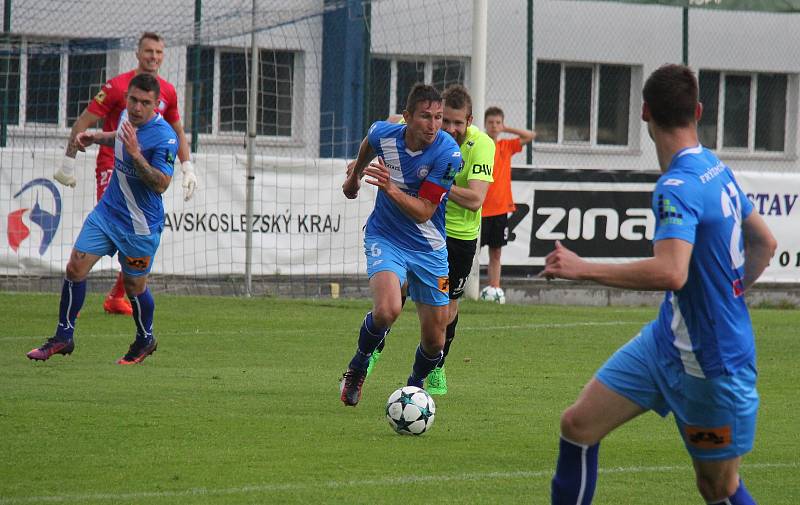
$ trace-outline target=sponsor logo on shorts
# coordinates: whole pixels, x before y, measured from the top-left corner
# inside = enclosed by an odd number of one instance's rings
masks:
[[[688,443],[692,446],[699,449],[719,449],[727,447],[731,444],[731,428],[730,425],[712,428],[692,426],[685,426],[684,430]]]
[[[141,257],[135,258],[126,256],[125,260],[127,265],[132,268],[137,270],[144,271],[149,267],[151,261],[151,257]]]
[[[449,293],[449,277],[445,276],[443,277],[439,277],[438,280],[438,290],[444,293]]]

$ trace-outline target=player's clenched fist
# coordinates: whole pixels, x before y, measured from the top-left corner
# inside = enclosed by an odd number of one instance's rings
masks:
[[[354,171],[356,161],[354,160],[347,164],[346,178],[343,184],[342,189],[345,196],[349,199],[355,199],[357,196],[360,189],[360,178]]]

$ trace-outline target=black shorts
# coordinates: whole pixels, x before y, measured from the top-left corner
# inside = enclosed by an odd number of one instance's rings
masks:
[[[500,248],[508,244],[508,214],[501,214],[495,216],[483,217],[481,224],[481,247],[487,245],[491,248]]]
[[[469,240],[462,240],[450,237],[447,237],[447,241],[449,272],[449,298],[452,300],[458,300],[463,294],[466,281],[470,273],[474,256],[476,251],[477,239]]]

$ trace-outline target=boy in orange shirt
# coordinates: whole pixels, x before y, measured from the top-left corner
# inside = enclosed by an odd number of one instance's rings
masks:
[[[486,133],[494,140],[496,146],[493,177],[494,181],[490,186],[483,205],[481,229],[481,246],[489,245],[488,285],[487,289],[494,288],[496,294],[488,299],[505,300],[504,295],[500,286],[501,262],[501,252],[508,239],[508,215],[515,210],[511,188],[511,157],[522,150],[522,146],[533,141],[536,135],[535,131],[509,127],[504,124],[504,112],[498,107],[489,107],[485,112]],[[499,139],[500,133],[509,133],[516,137]]]

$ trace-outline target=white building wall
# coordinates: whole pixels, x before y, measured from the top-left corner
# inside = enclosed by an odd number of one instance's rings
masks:
[[[626,148],[582,148],[534,144],[534,166],[650,170],[658,168],[653,147],[638,116],[642,80],[660,64],[682,60],[682,12],[680,8],[568,0],[534,0],[534,59],[539,60],[633,65],[631,110],[632,144]],[[788,106],[787,156],[773,156],[720,153],[732,166],[750,170],[796,171],[798,100],[800,61],[800,14],[769,14],[691,9],[689,63],[697,69],[776,72],[789,73],[790,102]],[[194,0],[164,0],[156,10],[149,0],[130,0],[120,9],[107,9],[107,2],[92,0],[76,2],[49,1],[45,9],[41,0],[14,0],[12,17],[13,32],[64,37],[127,37],[133,41],[144,29],[158,31],[166,36],[169,47],[161,74],[177,85],[183,111],[186,45],[193,37]],[[293,139],[259,138],[258,150],[266,155],[314,158],[318,153],[321,74],[323,0],[259,0],[259,47],[297,51]],[[371,44],[373,53],[403,57],[451,56],[469,58],[471,50],[472,0],[381,0],[372,2]],[[508,125],[524,127],[526,122],[527,50],[526,40],[527,2],[523,0],[490,0],[489,5],[487,84],[486,104],[503,107]],[[251,0],[203,0],[204,23],[201,35],[204,44],[238,47],[249,46]],[[68,129],[36,128],[26,132],[11,127],[10,134],[21,142],[27,134],[31,145],[51,147],[65,142]],[[243,152],[244,134],[201,136],[201,152]],[[131,47],[125,47],[116,58],[110,58],[110,76],[136,66]],[[524,152],[513,158],[517,164],[526,162]]]

